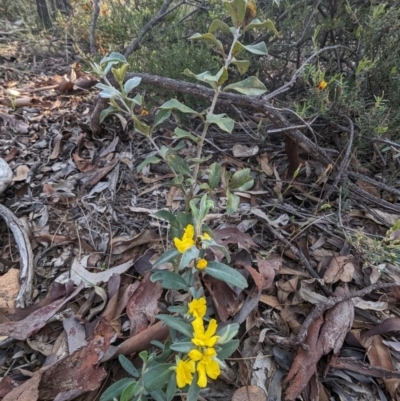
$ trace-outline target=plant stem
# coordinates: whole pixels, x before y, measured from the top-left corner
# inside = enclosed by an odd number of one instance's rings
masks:
[[[206,122],[205,122],[201,137],[197,147],[197,153],[196,158],[200,159],[202,155],[202,150],[204,145],[204,141],[208,131],[210,124],[206,118]],[[235,33],[233,39],[229,53],[225,61],[225,68],[227,69],[231,63],[233,56],[232,57],[233,49],[235,44],[238,40],[241,35],[240,32],[240,26]],[[215,89],[215,93],[209,110],[207,114],[207,117],[213,115],[219,95],[221,91],[221,86],[219,86]],[[189,194],[191,199],[192,198],[194,191],[199,170],[200,166],[200,163],[196,163],[192,177],[193,181]]]

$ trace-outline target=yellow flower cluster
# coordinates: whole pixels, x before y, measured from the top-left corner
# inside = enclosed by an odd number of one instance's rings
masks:
[[[187,360],[178,359],[176,370],[176,378],[177,386],[181,388],[191,384],[193,379],[193,375],[197,370],[198,376],[197,385],[202,388],[207,387],[207,378],[216,379],[220,374],[220,368],[218,363],[215,359],[217,354],[214,347],[219,337],[215,335],[217,328],[217,323],[215,319],[211,319],[207,328],[205,330],[203,318],[206,312],[206,302],[205,298],[200,298],[189,303],[189,313],[195,318],[192,324],[194,335],[191,342],[197,347],[189,352]]]
[[[195,232],[193,224],[189,224],[185,229],[183,234],[182,239],[174,238],[174,244],[178,251],[183,254],[185,252],[190,248],[196,244],[195,238]],[[200,270],[204,270],[207,266],[207,260],[203,258],[196,260],[196,268]],[[204,233],[199,236],[200,241],[207,240],[207,241],[211,240],[210,234]]]

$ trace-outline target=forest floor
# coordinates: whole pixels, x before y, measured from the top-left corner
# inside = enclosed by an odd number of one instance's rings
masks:
[[[13,181],[0,196],[0,342],[0,397],[4,400],[94,400],[124,373],[115,357],[120,353],[133,358],[161,333],[154,330],[156,309],[145,309],[155,301],[158,311],[165,311],[172,299],[184,302],[176,293],[135,293],[139,283],[147,283],[152,261],[165,250],[168,224],[153,214],[163,208],[173,212],[184,209],[182,192],[168,183],[173,176],[167,165],[150,165],[138,173],[137,168],[154,150],[132,127],[131,122],[122,117],[107,118],[100,135],[92,135],[90,118],[97,90],[92,87],[96,81],[63,52],[54,50],[45,42],[41,49],[32,49],[29,42],[9,41],[0,50],[0,156],[13,171]],[[389,284],[400,282],[400,218],[396,184],[379,186],[375,159],[368,166],[352,158],[349,169],[355,174],[334,182],[332,172],[305,153],[300,153],[301,168],[296,178],[288,178],[283,134],[267,124],[259,126],[253,121],[243,118],[231,136],[214,130],[204,150],[210,158],[206,163],[218,162],[224,170],[234,172],[247,167],[251,168],[255,184],[251,190],[240,192],[240,209],[230,217],[225,214],[226,198],[222,189],[207,223],[234,256],[232,266],[245,271],[251,284],[248,291],[239,292],[210,278],[203,279],[209,306],[219,322],[235,322],[241,324],[239,349],[227,362],[227,370],[201,394],[202,399],[268,400],[295,399],[302,391],[306,400],[395,400],[400,399],[400,347],[399,288]],[[313,305],[320,305],[303,342],[311,348],[311,352],[297,346],[295,340],[306,318],[313,309]],[[168,126],[161,128],[156,140],[168,147],[172,142]],[[326,140],[325,148],[334,160],[342,150]],[[30,245],[22,250],[16,234],[20,228]],[[135,332],[130,332],[130,322],[139,318],[145,323]],[[114,324],[112,332],[98,323],[105,317]],[[350,182],[369,195],[364,197],[348,189]],[[330,185],[335,185],[328,200],[321,201]],[[23,251],[27,260],[22,278]],[[195,151],[188,142],[183,152]],[[340,296],[329,304],[328,299],[332,294]],[[386,162],[397,166],[397,158]],[[22,285],[27,279],[34,286]]]

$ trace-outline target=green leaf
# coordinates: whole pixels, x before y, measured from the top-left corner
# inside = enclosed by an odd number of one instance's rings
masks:
[[[161,346],[165,346],[163,347],[163,351],[161,355],[156,356],[154,360],[158,363],[162,363],[167,362],[168,358],[169,359],[173,352],[170,348],[172,342],[171,340],[167,340],[165,343],[165,344],[160,343]],[[151,344],[157,346],[156,341],[151,341]]]
[[[120,63],[118,62],[126,63],[127,61],[125,57],[121,54],[116,52],[111,52],[108,56],[103,58],[100,62],[100,65],[102,65],[106,63]]]
[[[131,99],[134,103],[140,106],[141,106],[143,102],[143,98],[141,94],[139,93],[137,93],[133,99]]]
[[[267,50],[266,45],[264,42],[260,42],[254,45],[249,45],[243,46],[243,48],[251,53],[258,55],[266,55],[268,54]]]
[[[151,396],[153,401],[166,401],[167,399],[165,393],[160,389],[150,392],[150,396]]]
[[[222,85],[228,78],[228,72],[226,68],[222,67],[218,72],[216,75],[212,75],[209,71],[206,71],[202,73],[197,75],[188,69],[184,69],[184,74],[187,76],[192,77],[200,81],[207,83],[213,88],[215,88]]]
[[[152,156],[147,157],[144,161],[137,166],[137,172],[140,172],[146,165],[151,164],[157,164],[161,161],[156,156],[152,155]]]
[[[226,211],[228,215],[230,215],[237,211],[238,207],[239,207],[240,197],[234,194],[232,194],[228,189],[227,194],[227,198]]]
[[[121,96],[121,94],[116,88],[100,83],[99,83],[94,86],[97,88],[98,88],[102,90],[99,94],[100,97],[105,98],[112,98],[117,96]]]
[[[177,306],[171,306],[167,308],[168,311],[172,313],[176,313],[183,314],[187,313],[188,308],[184,306],[180,305],[175,305]]]
[[[181,342],[175,343],[171,345],[171,349],[177,352],[185,353],[186,354],[190,352],[191,350],[195,348],[194,344],[190,341],[188,342]]]
[[[250,62],[249,60],[236,60],[234,57],[232,60],[232,64],[236,65],[240,74],[241,75],[245,74],[249,68]]]
[[[215,124],[222,130],[226,132],[231,133],[233,129],[235,124],[234,120],[229,117],[224,113],[225,114],[217,114],[207,115],[206,119],[210,124],[214,123]]]
[[[231,84],[227,86],[223,89],[225,91],[230,90],[234,90],[248,96],[258,96],[264,94],[267,90],[264,84],[255,76],[251,76],[242,81]]]
[[[152,267],[152,269],[154,269],[159,265],[170,261],[174,258],[178,256],[180,253],[175,249],[170,249],[161,255],[154,263]]]
[[[166,160],[168,164],[177,174],[181,174],[189,176],[191,176],[191,173],[190,168],[186,162],[185,161],[185,160],[178,156],[173,153],[169,153],[166,158]]]
[[[134,381],[132,378],[123,378],[110,386],[100,397],[100,401],[113,401],[115,397],[116,398],[120,398],[119,397],[122,393],[124,389]]]
[[[120,401],[131,401],[134,396],[135,395],[136,395],[138,383],[137,382],[133,382],[127,386],[124,390],[121,395]]]
[[[118,68],[112,68],[112,72],[114,76],[114,77],[119,84],[122,84],[128,67],[129,65],[128,63],[124,63],[123,65]]]
[[[179,270],[181,270],[187,267],[192,260],[198,258],[199,254],[199,251],[195,245],[194,245],[183,253],[179,264]]]
[[[250,170],[249,168],[245,168],[236,172],[230,179],[228,183],[228,187],[230,190],[237,189],[241,187],[245,184],[251,180],[253,180],[252,176],[250,174]]]
[[[141,133],[146,136],[148,136],[150,132],[150,127],[146,124],[140,121],[136,116],[132,116],[133,122],[134,120],[134,125],[135,129]]]
[[[176,99],[172,99],[162,104],[164,105],[160,106],[160,109],[166,109],[171,110],[175,109],[180,111],[184,113],[190,114],[194,114],[199,115],[196,111],[188,107],[177,100]]]
[[[113,114],[117,111],[114,107],[110,106],[108,108],[101,111],[100,116],[100,123],[102,123],[106,117]]]
[[[217,353],[217,355],[218,359],[223,360],[231,356],[237,349],[239,345],[240,341],[236,339],[237,340],[231,340],[223,344],[217,346],[221,348]]]
[[[155,211],[154,215],[159,218],[169,221],[170,224],[173,224],[177,222],[176,218],[171,212],[164,210],[160,210],[156,212]]]
[[[176,216],[177,221],[178,221],[181,226],[182,227],[186,228],[187,226],[188,225],[193,223],[192,221],[192,217],[191,213],[187,212],[178,212]]]
[[[177,389],[176,380],[176,373],[174,370],[172,374],[168,383],[167,389],[166,392],[167,401],[172,401],[172,400],[174,397]]]
[[[133,77],[125,82],[124,86],[124,90],[126,94],[128,94],[141,83],[141,78],[137,77]]]
[[[162,281],[162,287],[166,289],[177,290],[188,290],[188,286],[185,280],[179,275],[173,272],[167,271],[159,271],[151,275],[150,280],[153,282],[160,280]]]
[[[189,132],[178,127],[174,130],[173,136],[179,138],[186,138],[190,139],[196,143],[200,142],[199,141],[199,138],[194,136]]]
[[[241,25],[245,17],[246,7],[246,1],[244,0],[234,0],[230,2],[224,1],[223,3],[225,8],[229,14],[232,20],[233,25],[237,28]]]
[[[244,50],[244,47],[240,42],[236,41],[232,49],[232,56],[235,57]]]
[[[227,283],[242,289],[248,286],[246,279],[238,272],[234,269],[220,262],[210,261],[207,266],[205,270],[207,274]]]
[[[155,119],[153,127],[154,127],[160,124],[170,117],[171,113],[171,110],[169,109],[161,109],[159,110],[158,110],[155,116]]]
[[[173,364],[167,363],[159,364],[152,367],[145,371],[142,377],[144,388],[149,392],[156,391],[154,390],[161,389],[167,382],[168,384],[169,379],[172,374],[172,372],[169,368],[173,366]]]
[[[186,400],[191,401],[198,400],[201,388],[197,385],[198,377],[198,373],[196,372],[193,377],[193,379],[188,391]]]
[[[119,355],[119,357],[118,358],[121,365],[127,373],[129,373],[131,376],[136,378],[140,376],[140,375],[138,371],[134,366],[130,360],[128,359],[123,355]]]
[[[231,33],[230,27],[224,22],[217,19],[213,20],[208,30],[209,33],[213,33],[217,31],[219,31],[225,33]]]
[[[208,181],[209,186],[211,190],[215,189],[218,186],[221,179],[221,175],[222,169],[221,165],[218,163],[213,163],[212,165],[211,163]]]
[[[216,39],[213,34],[209,32],[210,33],[202,34],[196,33],[189,38],[189,40],[200,40],[209,41],[213,43],[218,49],[220,51],[223,53],[224,52],[223,47],[223,46],[220,40]]]
[[[186,337],[191,338],[193,337],[193,329],[191,325],[183,321],[182,319],[174,317],[169,315],[159,314],[160,315],[156,315],[156,318],[162,321],[168,326],[173,329],[185,335]]]
[[[266,29],[271,31],[277,36],[279,36],[279,34],[275,27],[274,23],[269,19],[265,20],[267,21],[262,22],[257,19],[254,19],[254,20],[250,22],[250,24],[245,27],[242,32],[244,33],[249,30],[255,28],[266,28]]]

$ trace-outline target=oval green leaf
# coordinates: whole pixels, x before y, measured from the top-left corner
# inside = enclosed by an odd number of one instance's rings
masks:
[[[166,324],[166,325],[175,330],[185,335],[186,337],[191,338],[193,337],[193,330],[191,325],[183,321],[182,319],[174,317],[169,315],[159,314],[160,315],[156,315],[156,318],[160,320]]]
[[[152,267],[152,269],[154,269],[159,265],[170,261],[174,258],[178,256],[180,253],[175,249],[170,249],[160,256],[154,263]]]
[[[208,263],[208,264],[205,270],[206,273],[220,280],[237,287],[242,289],[248,286],[246,279],[238,272],[234,269],[224,264],[219,262],[212,261]]]
[[[159,280],[162,282],[162,287],[166,289],[177,290],[187,290],[188,286],[185,280],[179,275],[173,272],[167,271],[160,271],[153,273],[150,279],[153,283]]]
[[[174,365],[169,363],[164,363],[162,364],[158,364],[152,367],[145,371],[142,377],[144,387],[145,387],[148,392],[154,391],[163,387],[168,383],[169,379],[173,372],[169,369]]]
[[[251,76],[242,81],[231,84],[226,86],[223,90],[225,91],[230,90],[234,90],[245,95],[250,96],[258,96],[264,94],[267,90],[264,84],[255,76]]]

